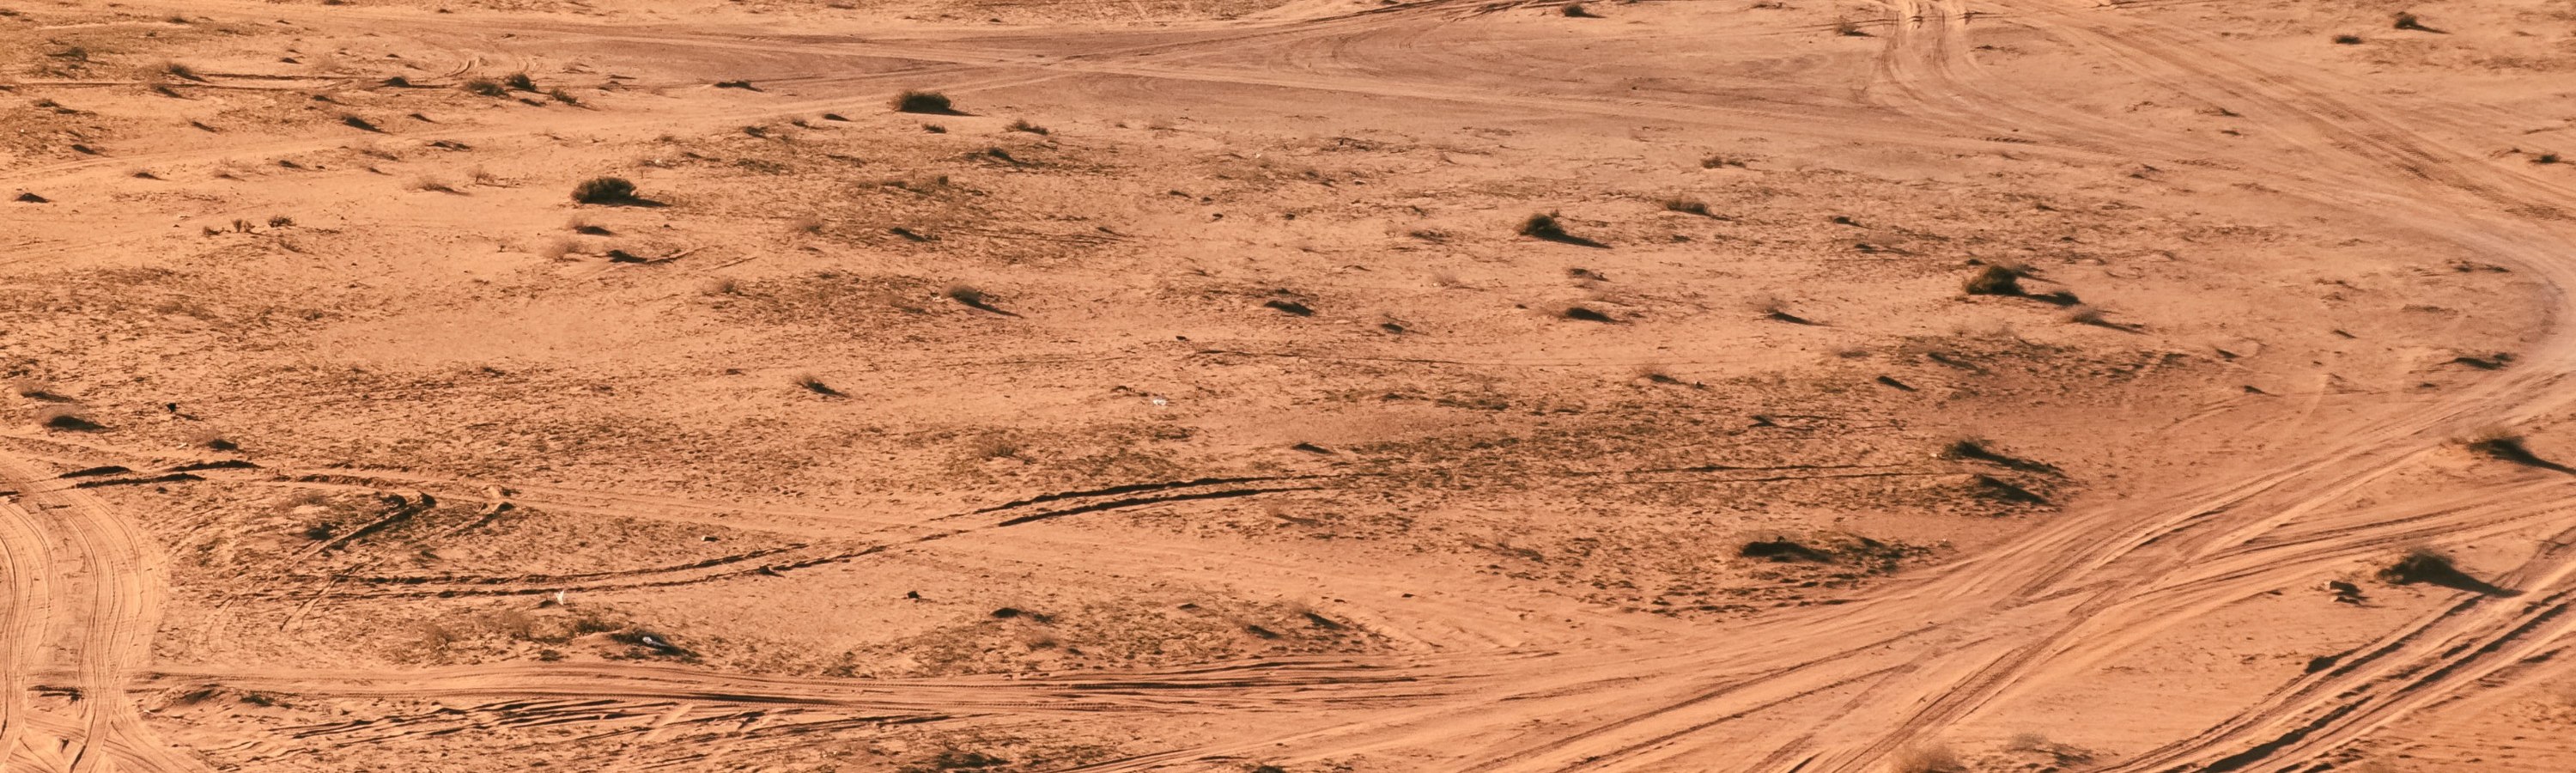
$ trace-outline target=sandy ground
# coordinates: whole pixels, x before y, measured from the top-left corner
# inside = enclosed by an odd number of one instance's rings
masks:
[[[2575,275],[2576,155],[2576,10],[2557,0],[1666,2],[464,0],[9,2],[0,3],[0,394],[0,771],[1217,771],[1314,773],[1652,771],[2576,771],[2576,414],[2566,293]],[[624,178],[635,196],[582,204],[577,184]],[[940,92],[949,112],[893,110],[903,90]]]

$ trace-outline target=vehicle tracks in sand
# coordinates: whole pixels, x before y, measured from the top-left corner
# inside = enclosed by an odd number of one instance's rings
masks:
[[[164,574],[154,549],[87,488],[230,476],[283,485],[475,485],[469,481],[358,471],[274,473],[208,469],[53,478],[0,456],[0,484],[20,492],[0,508],[0,572],[10,583],[6,674],[0,674],[0,761],[46,768],[189,771],[197,765],[152,737],[128,696],[139,677],[341,695],[492,697],[461,711],[465,727],[591,722],[607,733],[693,738],[691,725],[739,724],[721,735],[790,731],[739,712],[693,715],[674,703],[811,704],[863,711],[814,723],[936,721],[967,716],[1178,708],[1157,696],[1188,689],[1199,709],[1349,696],[1345,718],[1240,743],[1148,753],[1081,769],[1133,771],[1196,766],[1255,752],[1306,760],[1479,737],[1511,740],[1452,756],[1462,772],[1616,770],[1695,762],[1708,769],[1858,771],[2040,685],[2069,679],[2184,617],[2307,577],[2312,566],[2438,534],[2496,533],[2561,520],[2565,481],[2549,480],[2353,509],[2347,499],[2470,425],[2535,417],[2569,403],[2548,393],[2576,368],[2576,345],[2559,321],[2514,370],[2417,407],[2344,425],[2337,440],[2193,490],[2069,514],[2006,545],[1829,609],[1799,611],[1630,649],[1487,656],[1457,664],[1277,671],[1202,682],[1187,674],[1089,675],[1083,680],[855,685],[640,666],[537,666],[309,677],[172,670],[144,677]],[[1198,81],[1761,128],[1789,119],[1833,123],[1818,134],[1941,148],[2005,142],[2039,152],[2145,158],[2246,178],[2411,229],[2543,277],[2561,297],[2576,284],[2576,241],[2542,215],[2576,209],[2567,187],[2505,170],[2406,127],[2424,116],[2394,116],[2207,40],[2071,3],[2025,0],[1977,4],[2005,12],[1972,20],[1963,1],[1893,1],[1874,90],[1878,112],[1811,106],[1736,107],[1522,90],[1497,92],[1353,72],[1368,53],[1334,39],[1441,14],[1491,11],[1463,3],[1421,3],[1319,22],[1120,47],[1041,64],[969,41],[883,44],[766,40],[556,24],[535,31],[591,40],[910,59],[941,63],[901,77],[975,75],[966,88],[1020,85],[1067,77]],[[2576,535],[2563,534],[2500,579],[2520,596],[2467,595],[2276,691],[2205,731],[2108,766],[2107,770],[2287,770],[2336,752],[2374,730],[2565,651],[2576,634]],[[2189,93],[2221,94],[2286,147],[2243,151],[2128,127],[2016,92],[1980,71],[1966,40],[1971,23],[2021,24],[2137,75]],[[341,597],[525,593],[690,582],[853,559],[899,542],[810,543],[638,571],[508,577],[342,577]],[[839,525],[902,530],[912,543],[1078,515],[1173,503],[1303,491],[1360,476],[1311,475],[1174,481],[1049,494],[920,522],[868,516]],[[705,517],[709,503],[528,487],[513,496],[529,506]],[[1833,706],[1801,731],[1712,754],[1708,734],[1800,701]],[[1298,44],[1268,70],[1193,62],[1218,46]],[[396,737],[424,719],[384,718],[299,728],[300,737]],[[21,170],[0,179],[33,180],[109,164],[213,159],[212,153],[187,152]],[[842,103],[838,95],[691,116],[707,123]],[[38,684],[78,690],[64,708],[39,710],[30,702]],[[300,139],[223,152],[304,150],[337,142]],[[805,87],[876,85],[887,75],[801,81]],[[1401,676],[1411,666],[1452,681],[1436,688]],[[782,525],[825,514],[774,509]]]

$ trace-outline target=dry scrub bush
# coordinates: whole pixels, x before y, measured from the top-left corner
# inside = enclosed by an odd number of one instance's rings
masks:
[[[637,189],[632,182],[619,177],[601,176],[578,183],[571,193],[571,198],[579,204],[607,204],[634,201]]]
[[[910,113],[945,114],[954,112],[953,103],[946,95],[936,92],[907,90],[896,96],[891,103],[896,111]]]

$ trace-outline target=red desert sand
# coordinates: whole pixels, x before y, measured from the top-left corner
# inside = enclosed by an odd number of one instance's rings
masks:
[[[0,770],[56,773],[646,771],[1089,773],[1810,773],[2576,771],[2576,168],[2576,10],[2563,1],[1835,0],[1545,3],[1481,0],[0,0],[0,664]]]

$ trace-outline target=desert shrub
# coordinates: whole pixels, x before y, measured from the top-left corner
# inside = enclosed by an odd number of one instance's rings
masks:
[[[605,204],[635,201],[637,187],[630,181],[617,177],[603,176],[589,179],[577,184],[571,193],[571,198],[578,203],[589,204]]]
[[[2491,428],[2479,432],[2460,441],[2462,447],[2471,453],[2497,460],[2536,466],[2546,466],[2539,457],[2530,451],[2521,436],[2500,428]]]
[[[897,768],[898,773],[939,773],[958,770],[977,770],[1007,766],[1008,760],[979,752],[948,749],[940,752],[931,758],[920,763]]]
[[[2411,550],[2395,562],[2378,570],[2375,575],[2379,580],[2392,584],[2408,584],[2420,582],[2443,582],[2463,575],[2448,556],[2430,548],[2418,548]]]
[[[465,81],[459,87],[469,92],[486,97],[499,97],[504,96],[508,93],[506,88],[499,82],[489,79],[478,78]]]
[[[2365,41],[2359,36],[2351,34],[2339,34],[2332,37],[2332,42],[2341,45],[2359,45]]]
[[[838,396],[842,393],[820,380],[818,376],[810,373],[796,375],[791,382],[798,387],[820,395],[831,396]]]
[[[218,431],[208,429],[198,431],[191,434],[190,441],[193,445],[217,451],[236,451],[240,449],[237,443]]]
[[[1776,538],[1771,540],[1760,540],[1748,542],[1738,548],[1738,556],[1748,558],[1757,558],[1775,562],[1831,562],[1831,555],[1785,538]]]
[[[37,408],[34,417],[38,426],[48,429],[74,431],[87,431],[101,429],[100,425],[89,419],[77,406],[67,405],[50,405]]]
[[[2022,272],[2004,266],[1988,265],[1963,282],[1963,290],[1970,295],[1992,295],[2015,296],[2026,294],[2020,283]]]
[[[1983,438],[1963,437],[1954,439],[1944,444],[1938,454],[1939,458],[1951,460],[1967,459],[1986,460],[2000,458],[1998,454],[1992,450]]]
[[[535,247],[532,252],[541,257],[551,260],[561,260],[574,253],[579,246],[571,239],[558,237],[546,240]]]
[[[1015,121],[1006,127],[1009,131],[1025,132],[1041,135],[1047,135],[1051,133],[1047,128],[1033,124],[1021,118]]]
[[[892,101],[892,106],[896,111],[910,113],[944,114],[954,112],[953,103],[946,95],[936,92],[908,90],[896,96]]]
[[[1311,307],[1297,301],[1282,298],[1267,300],[1263,305],[1268,308],[1299,317],[1312,316],[1315,312]]]
[[[1569,235],[1563,228],[1555,212],[1533,214],[1524,220],[1517,230],[1520,235],[1545,239],[1567,239]]]
[[[516,72],[507,76],[502,80],[502,84],[513,90],[533,92],[538,90],[530,75],[524,72]]]
[[[1601,18],[1591,11],[1582,3],[1570,3],[1561,7],[1560,11],[1563,16],[1574,18]]]
[[[1788,302],[1775,296],[1764,295],[1750,299],[1748,306],[1755,314],[1767,319],[1794,324],[1813,325],[1814,321],[1791,311]]]
[[[1891,759],[1889,766],[1890,773],[1963,773],[1967,770],[1956,754],[1944,747],[1936,746],[1920,746],[1903,751]]]
[[[1662,202],[1663,208],[1669,211],[1704,216],[1712,216],[1708,206],[1705,202],[1699,200],[1685,197],[1668,198]]]

